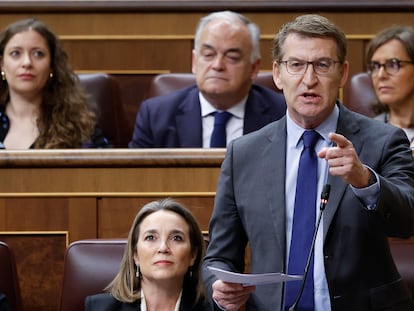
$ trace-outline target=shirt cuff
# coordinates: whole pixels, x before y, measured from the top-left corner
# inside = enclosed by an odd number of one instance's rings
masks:
[[[356,196],[362,201],[367,209],[371,210],[375,210],[379,196],[380,190],[380,180],[378,174],[368,166],[364,166],[369,169],[371,173],[375,176],[376,182],[364,188],[356,188],[351,185],[351,188]]]

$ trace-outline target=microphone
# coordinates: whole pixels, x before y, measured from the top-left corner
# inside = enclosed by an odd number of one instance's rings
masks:
[[[320,211],[316,226],[313,237],[307,260],[304,271],[304,275],[300,289],[297,297],[295,301],[292,306],[287,310],[292,311],[296,311],[297,306],[299,302],[303,292],[307,276],[311,260],[313,254],[317,235],[320,224],[322,218],[322,214],[328,202],[329,197],[330,193],[330,188],[331,188],[330,184],[325,184],[322,190],[321,194],[320,207]]]

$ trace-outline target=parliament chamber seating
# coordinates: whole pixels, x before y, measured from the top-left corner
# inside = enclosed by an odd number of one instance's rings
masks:
[[[78,311],[84,309],[84,301],[86,296],[105,292],[104,289],[115,276],[117,274],[127,241],[126,239],[92,239],[88,240],[81,240],[71,243],[66,250],[64,262],[63,284],[61,289],[60,304],[59,311]]]
[[[123,254],[127,241],[126,239],[91,239],[77,241],[70,244],[66,251],[65,257],[63,283],[61,291],[60,304],[59,311],[77,311],[83,309],[86,296],[101,293],[113,278],[118,271]],[[405,240],[401,239],[390,239],[390,246],[393,257],[397,267],[403,279],[408,286],[414,299],[414,239]],[[208,241],[208,232],[203,232],[204,238],[207,247]]]
[[[409,288],[411,292],[414,301],[414,238],[412,238],[407,240],[403,239],[390,239],[390,247],[392,255],[393,255],[394,261],[403,279]]]
[[[93,73],[91,74],[78,74],[79,79],[82,86],[89,97],[91,104],[93,104],[96,110],[98,117],[98,123],[102,130],[105,136],[114,147],[126,148],[132,134],[127,133],[126,126],[125,117],[122,104],[120,87],[117,80],[113,77],[107,74],[101,73]]]
[[[195,75],[190,73],[169,73],[165,74],[162,74],[155,76],[151,83],[150,92],[150,97],[165,95],[169,93],[177,90],[184,87],[192,85],[196,83]],[[280,92],[274,83],[273,79],[272,72],[260,72],[254,81],[254,83],[267,87],[276,91]]]
[[[14,254],[11,248],[5,243],[0,241],[0,292],[4,293],[13,311],[22,311],[22,303],[20,290]]]
[[[362,72],[356,74],[351,77],[344,91],[345,91],[346,103],[344,103],[348,108],[354,111],[370,117],[374,117],[375,113],[371,110],[371,106],[376,100],[376,96],[372,84],[370,75],[366,72]]]

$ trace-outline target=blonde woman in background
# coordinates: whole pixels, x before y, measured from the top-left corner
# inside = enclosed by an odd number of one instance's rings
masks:
[[[147,203],[138,213],[130,230],[127,243],[119,272],[107,288],[107,294],[100,294],[87,297],[85,303],[85,311],[98,311],[107,310],[120,311],[133,310],[150,311],[154,310],[173,311],[201,311],[208,310],[204,301],[204,293],[200,277],[202,260],[204,256],[204,240],[197,222],[191,213],[179,203],[170,199]]]

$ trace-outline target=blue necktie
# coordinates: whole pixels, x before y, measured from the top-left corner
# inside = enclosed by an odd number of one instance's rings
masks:
[[[226,111],[220,112],[219,113],[218,111],[214,113],[215,120],[214,121],[214,127],[211,138],[210,143],[210,147],[215,148],[219,148],[226,147],[226,125],[232,114]]]
[[[304,146],[300,157],[297,180],[292,229],[292,235],[290,249],[288,268],[288,274],[303,275],[307,259],[311,246],[315,228],[316,212],[317,186],[317,157],[314,148],[320,136],[316,131],[310,130],[304,132],[302,137]],[[312,256],[303,293],[296,310],[314,310],[314,299],[313,258]],[[298,294],[301,285],[300,281],[286,282],[285,293],[285,308],[288,309],[294,302]]]

